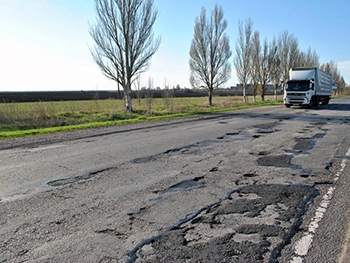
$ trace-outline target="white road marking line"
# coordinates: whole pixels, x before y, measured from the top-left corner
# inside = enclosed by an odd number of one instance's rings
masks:
[[[319,225],[320,220],[322,219],[330,204],[330,202],[334,194],[335,188],[334,186],[331,186],[323,197],[319,207],[316,210],[315,214],[310,223],[308,227],[308,231],[304,235],[304,236],[297,241],[295,247],[294,254],[296,255],[289,263],[303,263],[303,258],[307,255],[308,251],[311,246],[313,239],[313,237]],[[338,181],[340,176],[344,170],[349,159],[343,159],[341,165],[340,170],[335,174],[334,182]],[[346,153],[346,157],[350,155],[350,147]]]

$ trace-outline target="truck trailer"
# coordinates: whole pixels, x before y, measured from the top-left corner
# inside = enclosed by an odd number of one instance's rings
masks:
[[[315,67],[312,68],[308,67],[300,67],[298,68],[291,68],[289,72],[289,78],[284,89],[284,95],[283,99],[284,103],[287,108],[294,105],[298,106],[317,107],[321,103],[326,106],[329,103],[332,92],[332,75],[319,69]]]

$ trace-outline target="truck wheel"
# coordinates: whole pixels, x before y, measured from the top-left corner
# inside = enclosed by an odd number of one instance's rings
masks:
[[[285,103],[286,108],[290,108],[291,106],[292,105],[286,104]]]
[[[329,103],[330,98],[329,100],[329,98],[325,98],[325,99],[322,103],[322,105],[328,105]]]

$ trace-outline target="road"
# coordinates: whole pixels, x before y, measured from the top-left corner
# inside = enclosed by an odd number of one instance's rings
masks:
[[[348,163],[350,152],[349,117],[350,99],[338,99],[318,109],[286,108],[279,106],[245,110],[162,123],[151,123],[141,127],[120,128],[116,131],[84,138],[51,143],[42,139],[41,144],[19,146],[0,150],[0,262],[228,262],[347,262],[349,200],[348,187],[350,183]]]

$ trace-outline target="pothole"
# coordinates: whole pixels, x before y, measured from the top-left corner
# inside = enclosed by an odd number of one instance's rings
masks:
[[[263,130],[270,130],[275,128],[278,124],[277,122],[273,122],[271,123],[266,123],[253,126],[255,128]]]
[[[57,179],[49,181],[46,184],[52,187],[58,187],[65,186],[88,181],[95,179],[98,176],[95,174],[85,174],[87,175],[82,175],[73,177]]]
[[[138,259],[143,262],[186,262],[190,259],[195,259],[200,262],[276,262],[282,249],[289,244],[302,223],[302,219],[308,204],[318,193],[313,187],[298,185],[259,185],[244,187],[233,191],[224,199],[203,208],[182,220],[158,235],[145,240],[128,253],[129,258],[128,262],[134,262]]]
[[[299,151],[303,151],[310,150],[313,148],[314,148],[316,142],[313,139],[309,138],[297,138],[295,139],[296,143],[293,148],[293,150]]]
[[[315,147],[317,140],[322,138],[327,134],[325,133],[319,133],[317,134],[316,134],[310,138],[297,138],[295,139],[296,143],[294,147],[293,146],[293,150],[300,151],[305,151],[313,149]]]
[[[247,173],[242,176],[248,178],[256,177],[259,175],[254,172],[251,173]]]
[[[218,140],[206,140],[198,143],[198,146],[201,147],[205,147],[210,146],[216,144],[223,144],[223,142],[222,141],[217,139]]]
[[[114,236],[122,240],[124,240],[128,239],[128,235],[124,233],[123,232],[116,229],[105,229],[101,230],[95,231],[96,233],[101,234],[106,234],[112,236]]]
[[[166,154],[179,155],[187,153],[192,153],[198,151],[199,149],[198,145],[190,145],[190,146],[179,148],[172,149],[165,152]]]
[[[291,161],[293,157],[292,155],[279,155],[275,156],[264,156],[260,158],[257,160],[257,164],[261,166],[265,166],[282,167],[290,168],[295,169],[299,169],[300,167],[291,163]]]
[[[252,134],[247,131],[233,131],[235,132],[230,132],[220,137],[217,138],[220,140],[226,139],[229,140],[251,140],[253,138],[258,138],[253,136],[252,135]]]
[[[157,160],[156,157],[152,156],[148,156],[146,157],[142,157],[134,159],[131,162],[134,164],[138,164],[152,162]]]
[[[185,191],[190,191],[194,189],[202,188],[206,187],[205,186],[200,180],[204,179],[203,175],[202,177],[197,177],[193,179],[183,181],[178,183],[171,186],[167,189],[161,192],[168,192]]]

